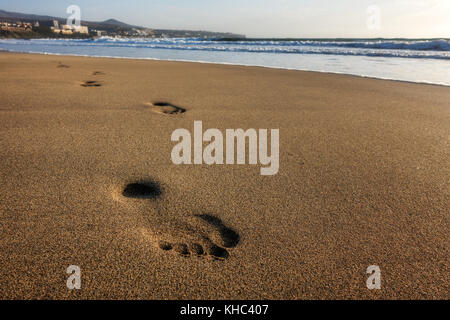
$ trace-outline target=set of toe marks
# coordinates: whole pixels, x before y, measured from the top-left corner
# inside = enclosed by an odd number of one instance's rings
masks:
[[[172,104],[167,102],[148,102],[150,103],[145,103],[145,106],[150,108],[150,111],[160,114],[165,115],[174,115],[181,114],[186,112],[186,109],[183,108]]]
[[[103,84],[101,82],[93,80],[88,80],[90,81],[85,81],[80,84],[83,87],[101,87]]]
[[[100,81],[96,80],[87,80],[89,81],[85,81],[80,84],[83,87],[100,87],[104,84]],[[97,76],[104,75],[106,74],[100,71],[95,71],[91,74],[94,76]]]
[[[80,83],[80,86],[85,87],[99,87],[103,85],[100,81],[92,80],[87,80],[89,81],[84,81]],[[62,63],[63,62],[58,62],[57,68],[63,69],[67,69],[71,67],[70,66]],[[92,76],[100,76],[105,75],[105,73],[101,71],[94,71],[93,73],[92,71]]]
[[[59,62],[57,66],[57,68],[62,68],[67,69],[65,68],[70,68],[70,66],[68,65],[62,64],[64,63]]]
[[[187,257],[191,255],[196,256],[210,256],[215,259],[224,260],[229,257],[229,253],[227,249],[234,248],[239,242],[240,238],[237,232],[225,225],[220,218],[207,214],[197,215],[194,217],[205,223],[219,236],[213,240],[208,236],[199,231],[200,241],[196,242],[194,241],[185,243],[181,242],[173,243],[165,241],[160,241],[158,244],[160,249],[164,251],[173,251],[183,256]],[[193,233],[197,233],[195,229],[192,229]]]

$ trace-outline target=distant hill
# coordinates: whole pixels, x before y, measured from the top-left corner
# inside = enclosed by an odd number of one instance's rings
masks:
[[[101,24],[114,25],[119,27],[133,29],[133,28],[142,29],[142,27],[137,26],[133,26],[122,22],[115,19],[109,19],[107,20],[99,23]]]
[[[124,36],[137,34],[135,30],[152,30],[151,34],[157,37],[202,37],[225,38],[245,38],[245,35],[241,35],[230,33],[203,31],[177,30],[164,30],[144,28],[145,27],[131,25],[114,19],[109,19],[105,21],[99,22],[81,21],[82,26],[88,26],[91,30],[93,29],[105,31],[108,35],[120,35]],[[60,23],[66,23],[66,18],[56,17],[44,15],[26,14],[25,13],[9,12],[4,10],[0,10],[0,21],[14,22],[19,21],[28,22],[32,23],[38,21],[41,26],[50,26],[53,24],[53,20],[57,20]]]
[[[26,14],[14,12],[10,12],[2,10],[0,10],[0,19],[10,19],[15,20],[13,19],[28,20],[38,21],[43,20],[48,20],[57,19],[55,18],[50,16],[38,15],[30,14]]]

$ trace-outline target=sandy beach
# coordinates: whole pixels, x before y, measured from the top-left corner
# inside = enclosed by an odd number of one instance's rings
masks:
[[[0,299],[449,299],[449,177],[450,87],[371,79],[342,75],[252,67],[195,63],[18,54],[0,52]],[[172,132],[180,127],[192,130],[195,120],[202,121],[204,128],[280,129],[280,166],[277,175],[263,177],[255,165],[176,165],[171,162]],[[82,290],[68,290],[66,268],[71,265],[80,266],[82,278]],[[381,268],[382,290],[368,290],[366,268],[375,264]],[[148,193],[147,197],[133,197],[140,192]],[[140,190],[138,183],[147,186],[150,190]]]

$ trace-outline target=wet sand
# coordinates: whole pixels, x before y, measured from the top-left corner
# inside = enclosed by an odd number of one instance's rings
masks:
[[[361,78],[349,76],[251,67],[175,62],[109,59],[0,53],[0,299],[422,299],[449,299],[449,172],[450,88],[446,87]],[[171,133],[180,127],[193,131],[194,120],[202,120],[204,128],[233,129],[280,129],[280,170],[275,176],[260,176],[260,165],[173,165]],[[71,264],[81,267],[82,290],[68,291],[66,270]],[[368,265],[379,265],[382,277],[382,290],[367,290]]]

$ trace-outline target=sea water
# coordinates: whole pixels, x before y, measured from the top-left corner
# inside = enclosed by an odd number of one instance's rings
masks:
[[[19,52],[102,57],[152,59],[214,63],[256,66],[347,74],[368,77],[445,85],[450,86],[450,39],[444,39],[292,39],[246,39],[238,40],[183,38],[162,38],[154,39],[101,37],[97,39],[74,40],[70,39],[38,39],[28,40],[6,39],[0,40],[0,50]]]

